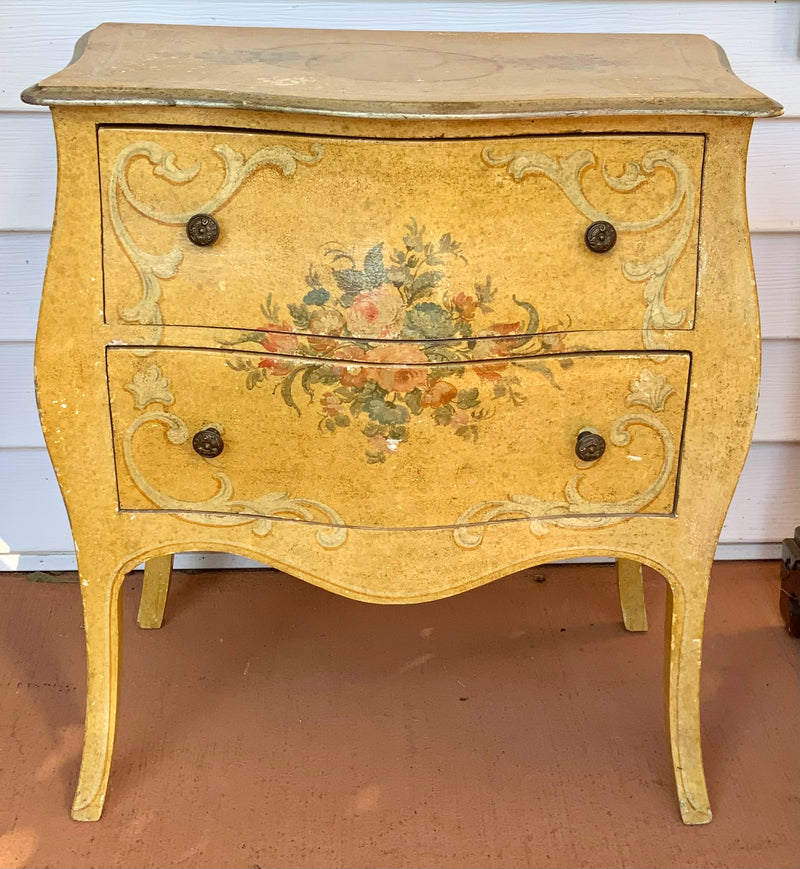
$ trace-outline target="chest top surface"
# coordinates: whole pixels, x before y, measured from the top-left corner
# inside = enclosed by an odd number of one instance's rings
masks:
[[[312,30],[105,23],[79,39],[71,64],[25,91],[22,99],[33,104],[120,105],[180,105],[302,112],[360,117],[409,118],[481,118],[661,114],[706,114],[766,116],[781,114],[780,105],[735,77],[720,46],[701,35],[479,33]]]

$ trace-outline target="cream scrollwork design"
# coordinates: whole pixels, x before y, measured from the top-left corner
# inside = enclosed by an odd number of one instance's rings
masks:
[[[626,399],[626,406],[643,405],[655,412],[663,411],[667,400],[675,391],[662,374],[645,369],[630,384],[629,393]]]
[[[133,441],[136,432],[145,425],[158,424],[164,429],[167,440],[176,446],[187,443],[191,436],[186,423],[178,416],[165,410],[152,410],[137,417],[129,426],[123,435],[123,453],[128,472],[135,485],[150,501],[162,509],[179,514],[182,520],[202,525],[229,526],[253,524],[253,533],[261,538],[271,533],[275,518],[300,520],[324,525],[316,531],[316,541],[325,549],[335,549],[346,542],[347,532],[343,519],[334,509],[318,501],[291,497],[285,492],[271,492],[249,500],[235,499],[233,485],[227,474],[217,471],[212,474],[218,485],[216,493],[208,499],[197,501],[178,499],[163,492],[147,480],[134,458]],[[145,373],[148,382],[159,382],[159,389],[141,406],[141,385],[127,384],[126,388],[135,396],[137,409],[150,401],[167,405],[175,401],[169,391],[169,382],[154,365]]]
[[[565,486],[563,501],[550,501],[523,494],[510,494],[507,499],[481,502],[469,508],[459,516],[453,532],[455,543],[465,549],[476,548],[482,543],[487,523],[505,519],[530,517],[529,529],[534,535],[541,536],[551,527],[593,529],[617,524],[644,510],[663,490],[673,470],[676,459],[676,449],[670,430],[655,416],[648,414],[627,414],[615,420],[610,429],[610,441],[614,446],[623,447],[630,443],[632,426],[643,426],[655,432],[662,443],[663,455],[661,466],[657,475],[643,491],[627,499],[618,501],[590,501],[579,492],[580,483],[587,476],[585,471],[573,475]],[[647,379],[644,371],[631,385],[626,405],[660,403],[654,410],[662,410],[666,400],[674,391],[660,374]]]
[[[590,150],[580,149],[558,160],[536,151],[520,151],[505,155],[495,153],[491,147],[485,147],[481,157],[489,167],[505,167],[515,181],[520,182],[528,175],[545,176],[557,185],[572,204],[591,222],[602,221],[612,223],[618,233],[643,232],[665,224],[681,210],[683,215],[677,234],[667,249],[649,259],[639,261],[625,260],[622,264],[623,275],[629,282],[644,283],[644,299],[646,306],[642,328],[643,343],[646,349],[655,349],[659,346],[656,332],[680,327],[688,318],[687,309],[675,311],[668,308],[665,298],[665,288],[670,272],[686,246],[694,224],[696,193],[689,168],[677,154],[668,149],[655,149],[646,153],[639,162],[628,162],[622,176],[612,176],[605,165],[601,167],[602,177],[609,188],[619,193],[633,192],[660,168],[670,172],[674,179],[674,191],[666,207],[653,217],[638,221],[620,221],[590,202],[583,190],[582,178],[586,170],[597,166],[597,158]]]
[[[134,240],[125,224],[120,209],[120,196],[141,215],[156,222],[171,225],[183,225],[196,213],[212,214],[230,200],[249,176],[264,167],[272,167],[285,176],[293,176],[299,164],[312,165],[321,161],[324,151],[320,144],[314,143],[307,155],[282,145],[274,145],[260,149],[247,159],[227,145],[217,145],[212,149],[224,166],[224,180],[213,196],[187,212],[163,212],[151,207],[138,199],[130,187],[127,175],[130,164],[136,159],[144,158],[152,165],[154,175],[176,185],[189,183],[196,178],[202,167],[200,160],[185,169],[178,168],[175,154],[153,141],[141,141],[129,145],[120,152],[113,165],[109,193],[109,212],[113,228],[121,245],[137,272],[141,285],[141,297],[135,305],[120,312],[122,322],[149,327],[148,331],[133,343],[152,345],[159,343],[163,329],[162,313],[160,308],[161,288],[160,281],[175,277],[184,255],[178,245],[165,253],[155,254],[143,250]],[[153,351],[141,350],[145,354]]]

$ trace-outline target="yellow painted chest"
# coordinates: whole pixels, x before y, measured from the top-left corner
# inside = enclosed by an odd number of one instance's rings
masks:
[[[625,624],[631,630],[645,629],[640,563],[659,569],[671,588],[666,660],[668,716],[681,815],[688,824],[710,820],[699,742],[698,696],[703,618],[709,572],[722,523],[749,445],[758,398],[759,326],[744,199],[746,146],[753,117],[778,114],[781,107],[734,77],[719,46],[700,36],[333,32],[102,24],[79,42],[72,65],[24,93],[24,100],[52,107],[59,151],[58,195],[36,350],[37,393],[45,437],[68,509],[78,556],[86,624],[89,675],[86,742],[74,818],[99,818],[109,771],[116,713],[119,586],[127,571],[147,561],[140,625],[160,627],[173,552],[214,549],[250,556],[335,592],[374,603],[417,602],[454,594],[527,566],[558,558],[593,555],[617,557]]]

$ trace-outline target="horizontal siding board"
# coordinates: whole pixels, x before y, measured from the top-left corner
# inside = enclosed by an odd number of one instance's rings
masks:
[[[792,442],[800,440],[800,340],[765,341],[763,350],[760,404],[754,438],[758,441]],[[0,369],[3,373],[0,383],[0,405],[3,409],[4,423],[0,428],[0,448],[43,447],[44,443],[40,429],[33,389],[33,343],[20,344],[0,344]]]
[[[56,179],[55,141],[49,116],[45,114],[0,113],[0,231],[49,230],[52,224]],[[757,120],[754,125],[748,164],[748,212],[752,231],[800,231],[800,119],[784,119]]]
[[[513,0],[484,2],[448,0],[350,0],[346,2],[278,0],[192,0],[191,23],[220,25],[373,29],[577,32],[661,32],[702,33],[718,41],[725,49],[734,71],[746,81],[784,104],[788,114],[800,115],[800,63],[797,56],[797,37],[800,8],[792,0],[768,3],[761,0],[669,2],[626,0],[611,2]],[[5,34],[4,56],[7,70],[0,78],[0,110],[18,107],[18,92],[68,63],[76,38],[102,21],[187,23],[187,10],[184,4],[166,4],[158,0],[80,0],[70,3],[54,0],[25,3],[20,0],[6,0],[0,7],[0,34]]]
[[[0,342],[32,340],[35,336],[37,315],[49,244],[49,234],[45,232],[0,232],[0,260],[2,275],[0,282]],[[752,237],[753,256],[761,309],[762,333],[765,338],[800,338],[800,233],[755,233]]]
[[[759,409],[754,434],[754,441],[773,441],[800,442],[800,340],[768,340],[763,343]]]
[[[35,338],[38,314],[50,240],[50,232],[28,233],[7,233],[0,233],[0,341],[29,341]]]
[[[67,552],[73,547],[65,510],[47,453],[40,449],[26,450],[0,450],[0,491],[12,494],[3,500],[9,506],[0,515],[0,552],[13,553]],[[750,453],[723,530],[721,541],[725,543],[774,543],[786,536],[800,523],[800,489],[797,484],[800,473],[800,444],[755,444]]]
[[[762,335],[766,338],[800,338],[800,233],[788,233],[782,234],[758,233],[751,236],[752,253],[759,297]]]

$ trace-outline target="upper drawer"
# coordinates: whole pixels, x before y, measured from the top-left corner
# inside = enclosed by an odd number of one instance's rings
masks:
[[[228,131],[107,127],[99,131],[104,237],[104,269],[107,321],[144,325],[141,341],[158,343],[161,324],[296,332],[366,338],[451,338],[574,330],[643,330],[645,347],[658,346],[657,330],[693,327],[700,193],[704,140],[700,135],[582,135],[456,140],[377,140],[311,137]],[[195,214],[210,214],[220,229],[215,244],[197,245],[187,237],[187,223]],[[588,226],[608,222],[616,229],[616,244],[606,252],[591,251],[585,238]]]

